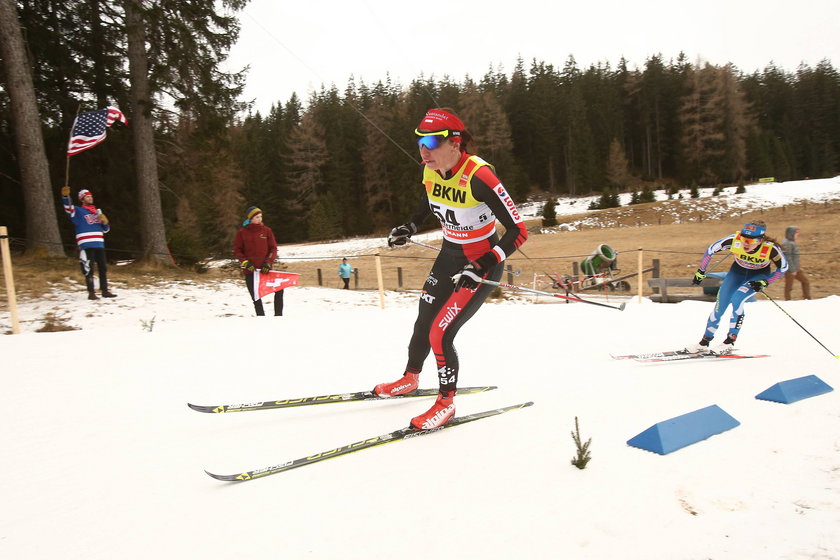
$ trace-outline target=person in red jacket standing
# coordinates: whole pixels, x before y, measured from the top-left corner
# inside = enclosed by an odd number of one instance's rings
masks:
[[[264,274],[268,273],[277,255],[277,242],[271,229],[263,224],[263,213],[257,206],[251,206],[247,210],[243,227],[237,231],[233,247],[234,256],[239,260],[249,294],[254,298],[254,271],[258,269]],[[274,316],[283,316],[283,290],[274,293]],[[264,316],[265,314],[261,298],[253,301],[257,316]]]

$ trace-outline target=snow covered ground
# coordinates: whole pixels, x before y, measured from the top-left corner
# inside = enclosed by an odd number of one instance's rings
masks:
[[[550,299],[542,304],[529,297],[486,304],[457,336],[462,385],[498,385],[498,391],[456,398],[459,415],[532,400],[535,406],[406,442],[400,442],[242,484],[220,483],[203,472],[232,473],[278,464],[397,429],[431,404],[431,399],[334,404],[317,407],[215,415],[193,412],[185,404],[230,404],[367,389],[401,374],[416,309],[416,294],[387,292],[385,309],[378,308],[379,294],[321,288],[289,288],[284,318],[255,317],[241,282],[199,284],[183,281],[144,290],[115,285],[119,298],[94,302],[58,289],[53,299],[21,302],[22,334],[0,337],[2,407],[0,411],[0,559],[270,558],[361,559],[549,558],[647,560],[840,559],[840,394],[837,390],[788,405],[755,399],[755,395],[781,381],[813,374],[835,388],[840,384],[840,363],[775,306],[764,300],[749,304],[739,346],[744,353],[770,353],[765,359],[647,364],[613,360],[609,355],[679,348],[700,338],[711,304],[691,301],[668,305],[630,298],[624,311]],[[626,442],[653,424],[715,404],[737,419],[741,426],[663,456],[628,446]],[[779,304],[834,353],[840,352],[840,296]],[[584,439],[592,438],[590,464],[582,471],[571,465],[575,416]],[[81,330],[36,334],[48,312]],[[422,376],[422,386],[433,387],[436,381],[431,357]],[[838,180],[831,179],[822,193],[837,197]]]
[[[202,472],[232,473],[273,465],[390,431],[430,405],[431,399],[325,405],[320,407],[215,415],[195,413],[185,404],[228,404],[367,389],[401,374],[415,305],[389,294],[386,309],[364,304],[368,294],[320,288],[320,303],[301,289],[289,290],[284,318],[235,316],[248,307],[240,286],[208,294],[180,286],[177,300],[147,300],[146,318],[159,317],[150,331],[125,310],[85,330],[0,337],[3,360],[0,461],[0,557],[12,559],[113,559],[226,557],[249,558],[599,558],[645,559],[837,559],[840,552],[840,390],[785,406],[753,398],[777,382],[813,374],[835,388],[840,382],[840,363],[769,302],[751,303],[741,339],[743,351],[772,354],[769,358],[723,362],[648,364],[613,360],[608,354],[673,349],[699,338],[711,304],[694,302],[667,305],[631,300],[624,312],[581,304],[487,304],[458,336],[462,385],[498,384],[498,391],[456,398],[459,415],[532,400],[535,406],[415,440],[397,443],[242,484],[220,483]],[[664,456],[631,447],[625,441],[656,423],[715,404],[740,421],[740,427]],[[784,308],[836,353],[840,347],[840,296],[821,300],[785,302]],[[592,438],[592,460],[584,471],[569,464],[576,451],[570,435],[577,415],[584,439]],[[428,361],[421,385],[434,387],[433,361]],[[101,305],[115,308],[129,293]]]

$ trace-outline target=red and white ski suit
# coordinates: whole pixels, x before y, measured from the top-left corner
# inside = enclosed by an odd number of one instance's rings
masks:
[[[454,284],[451,277],[463,269],[465,265],[488,253],[495,254],[497,263],[485,277],[497,281],[501,278],[504,260],[514,252],[527,238],[527,231],[521,216],[507,191],[490,166],[478,157],[463,153],[460,161],[444,177],[428,167],[424,168],[423,182],[426,190],[411,221],[419,226],[431,213],[439,219],[444,235],[443,245],[424,284],[419,303],[419,310],[410,343],[406,371],[419,374],[430,349],[435,354],[441,391],[456,390],[459,369],[457,352],[454,347],[454,338],[463,324],[472,317],[493,289],[490,285],[482,284],[475,290],[464,289],[454,292]],[[506,229],[500,239],[496,232],[497,220]]]

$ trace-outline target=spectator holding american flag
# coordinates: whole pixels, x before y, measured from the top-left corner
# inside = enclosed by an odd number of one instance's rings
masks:
[[[105,234],[110,231],[110,223],[106,215],[94,205],[93,194],[87,189],[80,190],[77,196],[82,206],[75,206],[70,196],[70,186],[64,186],[61,190],[61,198],[65,212],[75,227],[81,269],[85,279],[88,292],[88,300],[98,300],[94,287],[93,264],[97,265],[101,295],[105,298],[112,298],[117,296],[108,290],[107,267],[104,238]]]
[[[93,204],[93,194],[87,189],[80,190],[78,196],[81,206],[75,206],[70,196],[70,186],[64,186],[61,190],[61,198],[65,212],[75,227],[81,269],[86,281],[89,300],[98,300],[94,288],[93,267],[95,263],[98,270],[101,294],[105,298],[112,298],[117,296],[108,290],[107,275],[107,265],[104,240],[104,235],[110,231],[109,219]],[[117,120],[127,126],[127,120],[118,107],[108,106],[107,108],[79,114],[74,121],[67,152],[68,161],[66,182],[69,183],[69,157],[91,148],[105,140],[108,128]]]

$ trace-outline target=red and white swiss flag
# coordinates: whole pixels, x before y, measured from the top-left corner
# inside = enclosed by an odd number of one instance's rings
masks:
[[[254,300],[260,299],[267,295],[298,284],[300,274],[277,271],[271,271],[264,274],[257,270],[254,273],[254,283],[255,287]]]

